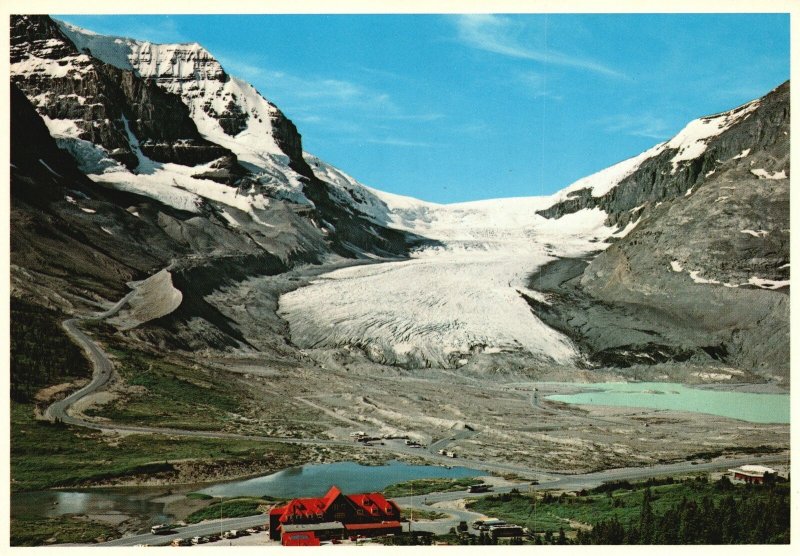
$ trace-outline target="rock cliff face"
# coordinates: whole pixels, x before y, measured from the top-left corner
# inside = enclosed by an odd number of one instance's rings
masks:
[[[303,202],[301,179],[312,177],[303,159],[301,136],[294,125],[275,105],[264,98],[250,85],[227,74],[221,65],[207,50],[197,43],[173,44],[159,44],[127,38],[98,35],[59,21],[59,30],[79,48],[109,65],[131,72],[143,82],[153,85],[179,98],[203,137],[234,152],[258,178],[255,182],[260,184],[265,193],[282,195],[289,200]]]
[[[167,94],[154,84],[138,78],[133,73],[104,63],[78,50],[51,19],[45,16],[20,16],[12,18],[11,47],[12,81],[23,90],[42,114],[52,120],[72,121],[77,128],[77,138],[102,147],[108,152],[109,157],[120,162],[133,171],[140,163],[131,145],[131,133],[135,136],[143,153],[155,161],[191,165],[212,161],[223,156],[231,156],[230,151],[201,137],[185,105],[172,95]]]
[[[704,150],[690,159],[668,145],[605,194],[596,198],[588,188],[541,213],[553,216],[588,206],[599,206],[608,212],[610,222],[629,228],[626,236],[588,262],[560,261],[532,276],[529,287],[549,293],[550,305],[530,301],[549,323],[571,335],[600,364],[627,365],[674,361],[715,363],[752,371],[767,379],[788,380],[789,368],[789,86],[787,82],[761,99],[727,113],[697,121],[735,120],[726,130],[703,141]]]
[[[412,234],[382,228],[336,195],[337,185],[318,179],[304,159],[301,136],[292,122],[249,84],[227,74],[217,60],[199,44],[157,44],[125,38],[99,35],[43,16],[13,16],[12,21],[12,79],[38,109],[59,145],[74,155],[81,169],[95,180],[123,190],[149,195],[178,209],[194,211],[198,204],[229,199],[228,205],[254,214],[274,199],[303,206],[297,210],[323,235],[330,249],[349,258],[370,253],[395,256],[405,254],[416,239]],[[335,223],[335,234],[321,227],[323,222]],[[208,182],[232,187],[228,190],[216,188]]]
[[[617,186],[599,196],[590,188],[575,189],[568,194],[567,198],[539,213],[553,219],[585,208],[599,207],[608,213],[610,223],[625,225],[648,211],[655,203],[677,198],[699,188],[716,173],[725,169],[748,154],[769,151],[770,160],[759,160],[760,167],[770,171],[789,168],[789,83],[787,82],[763,97],[727,112],[698,119],[691,123],[676,137],[648,151],[649,155],[632,174],[620,180]],[[754,159],[748,157],[747,164]],[[629,212],[640,207],[635,213]]]

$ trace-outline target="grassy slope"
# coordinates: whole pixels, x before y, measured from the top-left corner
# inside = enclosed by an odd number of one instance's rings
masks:
[[[482,484],[483,480],[469,477],[468,478],[448,479],[432,478],[434,479],[420,479],[399,483],[386,487],[383,492],[388,497],[398,497],[423,495],[434,492],[447,492],[465,490],[472,485]]]
[[[189,438],[177,439],[162,435],[126,435],[110,440],[99,433],[80,428],[55,425],[32,420],[32,405],[13,403],[11,417],[11,460],[12,490],[34,490],[59,486],[79,486],[111,478],[171,470],[170,461],[192,459],[211,461],[221,466],[229,463],[263,461],[267,468],[272,461],[276,470],[285,466],[287,460],[300,461],[302,448],[287,444],[232,440]]]
[[[198,368],[176,365],[163,358],[156,357],[140,351],[115,347],[107,350],[114,359],[116,368],[127,385],[137,387],[138,392],[100,408],[94,409],[91,413],[101,415],[119,423],[198,430],[222,430],[232,419],[233,415],[243,411],[241,394],[230,383],[230,379],[221,374],[213,374]]]
[[[600,493],[576,496],[553,497],[552,501],[544,501],[542,494],[537,494],[534,510],[533,496],[524,494],[511,494],[488,496],[469,502],[468,509],[530,528],[538,532],[549,531],[557,532],[561,526],[567,531],[571,530],[570,521],[590,525],[615,517],[624,524],[638,521],[644,494],[644,483],[633,485],[633,490],[617,490],[612,493]],[[702,480],[688,479],[677,483],[650,487],[653,497],[652,508],[655,513],[660,513],[680,502],[683,498],[700,501],[704,496],[710,495],[716,504],[724,496],[731,494],[753,496],[766,496],[766,489],[750,489],[743,485],[736,485],[733,491],[721,491],[712,484]]]
[[[173,355],[158,355],[126,346],[106,328],[97,328],[94,334],[114,363],[116,370],[130,390],[121,397],[103,406],[90,408],[86,414],[107,418],[116,423],[195,430],[238,432],[253,434],[301,437],[319,435],[325,428],[319,424],[319,412],[273,396],[267,398],[239,375],[206,368],[201,364]],[[264,416],[291,414],[296,418],[289,420],[281,419],[277,430],[275,420],[264,422]],[[276,403],[285,404],[276,408]]]
[[[112,526],[67,516],[60,518],[14,518],[11,522],[11,531],[10,542],[11,546],[43,546],[50,539],[58,543],[88,543],[97,539],[112,538],[119,536],[118,532]]]
[[[221,500],[215,500],[205,507],[190,514],[185,521],[188,523],[196,523],[205,520],[225,518],[244,517],[261,513],[271,502],[263,498],[246,497]]]
[[[31,304],[15,298],[11,298],[10,306],[11,400],[24,403],[32,401],[36,392],[43,387],[55,384],[73,381],[78,378],[87,378],[91,376],[91,365],[80,350],[69,338],[59,324],[65,317],[55,311]]]

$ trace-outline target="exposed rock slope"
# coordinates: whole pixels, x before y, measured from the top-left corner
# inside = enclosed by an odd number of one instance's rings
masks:
[[[789,87],[788,82],[762,98],[730,112],[701,119],[696,122],[725,122],[724,130],[686,148],[698,155],[692,159],[664,143],[661,152],[643,163],[615,187],[597,198],[588,190],[543,212],[553,216],[588,206],[602,206],[609,214],[609,221],[628,226],[629,233],[588,263],[564,262],[554,264],[531,277],[529,287],[549,292],[548,304],[531,302],[537,312],[550,324],[572,336],[600,364],[624,365],[673,360],[713,361],[753,371],[775,380],[789,380]]]
[[[78,50],[51,19],[44,16],[21,16],[12,18],[11,59],[12,81],[18,85],[49,120],[73,123],[75,140],[105,149],[109,158],[118,161],[132,171],[140,165],[131,144],[130,133],[138,139],[138,146],[143,154],[155,161],[193,165],[213,161],[231,152],[202,138],[184,105],[174,96],[166,94],[154,84],[135,78],[132,72],[118,69]]]

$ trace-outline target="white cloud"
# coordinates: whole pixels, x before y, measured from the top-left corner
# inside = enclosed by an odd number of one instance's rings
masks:
[[[405,114],[385,114],[384,118],[388,120],[401,121],[412,121],[429,122],[444,119],[446,115],[439,113]]]
[[[391,137],[387,137],[385,138],[369,138],[365,139],[365,142],[375,144],[379,144],[403,147],[432,147],[436,145],[426,142],[414,141]]]
[[[554,87],[548,85],[547,79],[543,74],[532,72],[522,72],[517,75],[517,81],[521,84],[523,91],[535,98],[540,98],[545,97],[556,100],[563,100],[563,96],[556,94]]]
[[[484,121],[471,121],[460,124],[458,124],[452,127],[452,132],[459,135],[482,136],[487,136],[491,134],[494,129]]]
[[[387,145],[399,147],[431,147],[436,145],[427,142],[403,139],[394,128],[398,125],[405,127],[442,120],[447,116],[441,113],[430,111],[416,113],[401,106],[387,93],[379,89],[350,80],[327,76],[303,75],[276,70],[261,65],[257,57],[246,58],[223,55],[216,57],[229,74],[248,80],[267,98],[275,102],[287,116],[302,126],[314,127],[314,140],[324,142],[332,135],[339,141]]]
[[[292,120],[304,126],[312,126],[319,131],[332,132],[338,136],[345,134],[356,136],[362,135],[366,132],[363,126],[350,119],[333,117],[327,115],[323,115],[311,112],[300,111],[291,114]]]
[[[596,123],[604,128],[605,132],[650,138],[658,140],[665,140],[671,135],[669,122],[662,118],[651,114],[632,115],[628,114],[620,114],[607,117],[597,120]]]
[[[217,58],[228,73],[249,80],[266,97],[280,102],[282,107],[290,111],[294,110],[303,111],[312,106],[317,108],[346,107],[356,106],[363,110],[374,110],[390,115],[402,114],[390,95],[381,91],[377,91],[351,81],[329,77],[305,76],[274,70],[258,65],[258,61],[231,57],[218,54]]]
[[[156,43],[181,43],[192,42],[181,30],[176,21],[168,16],[162,16],[164,18],[153,24],[134,26],[128,26],[124,28],[123,36],[150,41]]]
[[[612,77],[626,77],[620,72],[587,58],[565,54],[546,47],[539,47],[523,44],[514,37],[520,29],[518,25],[508,17],[490,14],[456,15],[455,20],[459,39],[464,43],[474,48],[510,57],[529,60],[547,64],[558,65],[583,69]]]

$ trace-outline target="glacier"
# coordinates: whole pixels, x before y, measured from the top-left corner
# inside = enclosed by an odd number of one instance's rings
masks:
[[[396,225],[438,240],[441,245],[418,250],[410,260],[354,266],[325,274],[310,284],[280,297],[279,313],[289,324],[292,341],[303,348],[359,347],[373,361],[404,366],[452,368],[465,364],[474,353],[524,352],[541,361],[564,365],[573,363],[581,357],[577,349],[567,337],[543,324],[534,314],[522,294],[536,298],[538,292],[527,290],[527,278],[536,268],[558,257],[577,257],[602,249],[615,229],[605,225],[606,213],[598,209],[584,210],[553,221],[537,215],[536,211],[553,203],[551,198],[504,199],[449,205],[437,205],[373,191],[385,204]]]

